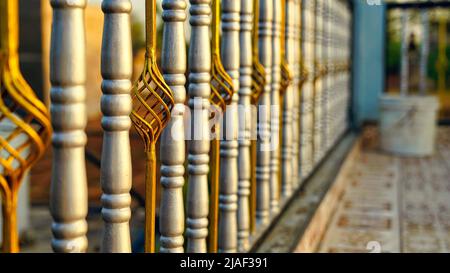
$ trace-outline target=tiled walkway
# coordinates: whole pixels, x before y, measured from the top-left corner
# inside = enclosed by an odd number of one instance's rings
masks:
[[[450,128],[440,128],[439,132],[437,153],[432,157],[426,158],[402,158],[379,153],[373,149],[363,151],[357,165],[349,177],[350,181],[326,232],[318,252],[404,252],[408,253],[421,252],[450,252]]]

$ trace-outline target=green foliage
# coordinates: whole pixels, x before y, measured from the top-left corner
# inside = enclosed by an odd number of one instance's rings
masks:
[[[401,42],[397,41],[390,40],[387,45],[386,60],[386,65],[387,73],[391,75],[398,75],[400,70],[401,62]],[[429,79],[436,83],[438,78],[437,68],[438,50],[431,50],[428,60],[427,69],[427,75]],[[447,88],[450,88],[450,65],[446,72],[446,80]],[[450,46],[448,46],[446,50],[447,60],[450,56]]]
[[[387,71],[389,74],[393,74],[398,73],[399,69],[400,71],[400,66],[401,44],[400,42],[391,40],[392,41],[389,41],[387,45],[386,62],[386,67]]]

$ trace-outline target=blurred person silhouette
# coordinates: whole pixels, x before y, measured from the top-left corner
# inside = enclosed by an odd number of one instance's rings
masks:
[[[420,70],[420,52],[417,40],[417,38],[414,32],[410,33],[408,49],[409,67],[409,74],[410,92],[419,90]]]

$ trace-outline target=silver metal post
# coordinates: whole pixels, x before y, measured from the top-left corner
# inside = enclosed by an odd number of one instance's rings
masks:
[[[237,252],[237,230],[238,176],[238,137],[239,121],[237,104],[239,100],[239,93],[234,93],[231,104],[227,108],[224,118],[223,133],[224,138],[220,144],[220,174],[219,207],[219,229],[218,252]],[[239,18],[241,5],[241,0],[222,0],[222,14],[221,19],[222,31],[221,50],[223,65],[226,71],[233,80],[233,85],[235,90],[240,90],[239,85],[239,73],[240,59],[239,36],[240,22]]]
[[[251,97],[252,91],[251,87],[252,83],[252,39],[253,17],[253,0],[241,1],[240,22],[240,76],[239,80],[240,84],[239,95],[239,144],[238,167],[239,176],[238,195],[238,251],[243,252],[249,249],[250,223],[250,208],[249,199],[251,186],[250,161],[251,156],[250,151],[251,144],[252,112]]]
[[[101,67],[103,79],[102,86],[103,95],[101,101],[101,108],[103,113],[102,124],[104,131],[102,154],[101,179],[103,194],[101,199],[103,204],[102,215],[105,225],[103,233],[102,252],[116,253],[121,252],[131,252],[129,222],[131,215],[130,205],[131,201],[130,191],[132,183],[131,158],[129,135],[131,124],[130,115],[132,106],[130,92],[131,88],[132,64],[132,51],[130,17],[132,6],[130,0],[103,0],[102,9],[105,15],[102,48],[102,62]]]
[[[315,7],[315,55],[314,59],[315,70],[314,95],[313,94],[314,100],[314,125],[313,152],[314,150],[313,158],[313,162],[314,166],[317,165],[321,158],[322,154],[322,117],[323,111],[322,107],[323,91],[323,79],[322,75],[323,65],[323,0],[316,0]]]
[[[264,67],[266,74],[266,84],[258,105],[259,109],[258,123],[257,160],[257,209],[256,213],[257,223],[260,226],[268,225],[270,213],[270,161],[271,149],[272,145],[271,140],[270,122],[271,116],[271,98],[272,66],[272,52],[273,0],[260,0],[260,12],[258,38],[259,36],[259,58],[260,62]]]
[[[326,21],[324,26],[326,30],[326,41],[327,39],[326,51],[328,68],[328,72],[326,84],[326,99],[324,105],[325,110],[326,108],[325,123],[325,137],[324,144],[327,150],[330,150],[332,145],[331,138],[332,140],[332,116],[333,116],[331,107],[333,99],[334,89],[334,82],[335,64],[333,42],[333,24],[332,20],[333,12],[333,7],[334,1],[330,0],[326,0]]]
[[[279,163],[280,157],[279,146],[280,142],[279,137],[280,123],[279,125],[281,109],[280,103],[281,61],[281,35],[281,17],[282,15],[281,0],[272,0],[273,4],[272,39],[272,71],[271,94],[271,121],[270,125],[271,131],[271,146],[270,181],[270,211],[272,215],[276,214],[279,209]]]
[[[295,67],[297,63],[295,60],[296,50],[299,50],[295,46],[296,30],[294,24],[296,10],[294,0],[287,0],[284,7],[285,9],[285,27],[284,25],[285,33],[284,37],[285,41],[284,44],[285,46],[286,62],[293,74],[292,75],[293,79],[288,87],[284,96],[283,116],[282,153],[282,170],[281,168],[282,176],[282,188],[281,190],[283,198],[287,199],[291,195],[293,188],[293,157],[292,159],[293,153],[293,131],[294,99],[294,93],[297,89],[295,85],[296,81],[295,82],[296,71]]]
[[[328,53],[328,24],[329,0],[323,0],[322,17],[322,53],[323,59],[322,63],[326,70],[326,74],[322,78],[323,91],[321,103],[322,114],[321,119],[322,128],[321,135],[321,159],[326,154],[328,150],[327,143],[327,135],[328,125],[327,118],[329,114],[327,107],[330,87],[329,86],[329,75],[330,61]]]
[[[302,46],[303,50],[302,55],[304,68],[306,69],[311,76],[308,79],[303,86],[303,90],[301,90],[301,120],[300,137],[301,149],[300,147],[301,159],[300,165],[301,169],[301,178],[304,179],[311,173],[313,166],[313,99],[314,79],[313,79],[315,71],[314,70],[314,15],[315,17],[314,8],[314,0],[303,0],[302,27]]]
[[[85,38],[84,11],[87,0],[51,0],[51,5],[53,9],[53,17],[50,58],[51,98],[51,104],[50,108],[54,132],[52,137],[53,157],[50,202],[50,210],[53,218],[52,229],[53,236],[52,247],[55,252],[85,252],[88,244],[86,236],[87,228],[86,216],[88,203],[84,147],[87,140],[84,130],[87,122],[85,100],[86,63],[85,56]]]
[[[292,99],[293,103],[292,108],[292,160],[291,164],[292,172],[292,189],[295,190],[300,183],[299,170],[299,156],[300,147],[299,143],[300,117],[300,88],[301,66],[301,0],[294,0],[290,5],[288,1],[289,9],[293,9],[289,13],[287,18],[291,18],[287,21],[292,20],[291,25],[291,33],[293,41],[293,59],[292,64],[289,63],[293,72],[293,82]]]
[[[190,0],[191,5],[190,12],[191,35],[189,53],[189,106],[191,110],[191,129],[192,139],[189,144],[188,168],[189,176],[187,199],[187,228],[186,232],[187,242],[187,247],[186,251],[190,253],[207,253],[207,248],[206,239],[208,235],[208,224],[209,202],[208,186],[209,156],[210,147],[209,134],[209,111],[210,103],[209,99],[211,91],[210,85],[211,75],[211,44],[209,38],[209,29],[211,22],[211,0]]]
[[[183,252],[184,236],[183,238],[185,217],[184,212],[183,190],[185,167],[184,169],[185,157],[185,134],[184,121],[186,93],[185,85],[186,81],[185,73],[187,64],[184,25],[186,18],[186,7],[187,5],[185,0],[162,0],[162,7],[163,9],[162,18],[164,22],[163,39],[161,58],[161,67],[165,81],[173,92],[175,104],[172,110],[171,119],[162,135],[160,147],[161,167],[161,183],[162,187],[160,211],[160,252],[167,253],[176,253]]]

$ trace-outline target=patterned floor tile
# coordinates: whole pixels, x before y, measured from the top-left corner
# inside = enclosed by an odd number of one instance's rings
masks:
[[[434,156],[423,158],[404,158],[391,156],[374,151],[374,145],[370,145],[370,150],[363,151],[358,165],[348,177],[352,178],[323,238],[319,252],[404,252],[408,253],[421,252],[450,252],[450,128],[439,128],[438,139],[438,147]]]

